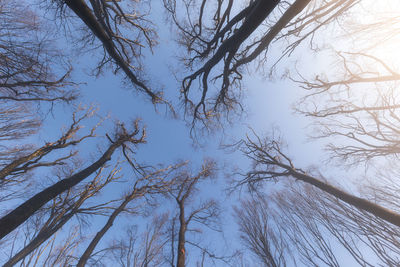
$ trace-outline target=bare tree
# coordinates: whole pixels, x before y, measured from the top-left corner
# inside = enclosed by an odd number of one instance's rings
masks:
[[[399,130],[397,126],[399,119],[399,111],[398,96],[396,89],[400,77],[396,71],[382,60],[370,54],[358,53],[340,54],[345,72],[341,78],[333,81],[319,78],[314,81],[303,80],[299,81],[303,87],[312,92],[301,100],[297,108],[297,112],[314,118],[318,133],[313,137],[331,139],[328,148],[334,158],[341,159],[350,164],[362,161],[367,162],[375,158],[381,158],[390,157],[398,154]],[[328,98],[335,100],[328,102],[323,100]]]
[[[119,262],[121,266],[127,267],[130,266],[134,267],[145,266],[161,266],[164,261],[162,256],[167,240],[165,236],[165,226],[168,221],[167,214],[164,214],[159,216],[155,216],[146,227],[145,231],[140,236],[131,228],[127,229],[125,237],[120,240],[112,242],[112,253],[116,262]]]
[[[70,189],[55,198],[48,207],[44,207],[38,212],[36,217],[40,217],[39,222],[35,222],[35,226],[31,224],[26,227],[37,229],[34,234],[33,237],[27,236],[30,240],[24,247],[7,261],[3,266],[14,266],[19,261],[23,259],[44,243],[56,233],[68,222],[75,216],[82,214],[96,214],[101,213],[101,210],[107,207],[108,203],[98,204],[91,206],[81,207],[89,199],[94,197],[108,184],[119,178],[117,175],[120,169],[116,167],[115,166],[105,178],[103,172],[104,168],[101,168],[91,182],[84,186],[84,188],[76,188]],[[48,217],[43,223],[42,221],[47,215]],[[70,171],[73,172],[75,168]]]
[[[177,267],[182,267],[186,266],[186,260],[188,252],[186,248],[189,245],[201,250],[203,258],[202,261],[203,263],[206,257],[219,260],[225,260],[225,258],[216,256],[213,252],[193,240],[188,240],[187,233],[192,233],[201,232],[200,229],[193,228],[195,225],[207,227],[214,230],[219,231],[219,225],[218,221],[219,207],[215,200],[210,200],[201,202],[196,205],[191,204],[198,194],[198,187],[200,183],[214,174],[215,170],[215,162],[211,161],[205,161],[201,169],[198,173],[193,175],[189,170],[184,170],[180,172],[176,173],[177,182],[168,193],[171,198],[175,201],[178,207],[177,213],[172,219],[170,234],[171,254],[169,262],[171,266],[175,266],[175,260]]]
[[[69,102],[77,98],[77,92],[70,86],[75,84],[69,80],[71,69],[67,64],[63,65],[59,62],[63,62],[60,50],[56,49],[49,38],[48,26],[31,10],[27,4],[6,0],[0,1],[0,13],[2,18],[0,24],[0,99],[3,103],[7,101],[22,102],[37,102],[41,101],[48,102],[53,102],[60,101]],[[63,76],[56,78],[56,70],[61,69],[67,67],[67,71]],[[30,32],[28,36],[25,33]]]
[[[104,51],[102,57],[97,67],[97,73],[99,74],[105,66],[111,64],[115,73],[121,69],[137,90],[149,96],[154,104],[162,102],[167,103],[163,98],[162,93],[150,88],[144,80],[139,77],[144,76],[142,71],[141,60],[143,54],[142,51],[146,46],[151,51],[156,42],[157,36],[153,24],[147,17],[148,11],[142,7],[151,3],[145,1],[129,1],[129,3],[119,3],[119,1],[93,0],[89,1],[77,0],[56,0],[55,2],[58,7],[58,12],[62,15],[68,9],[74,12],[87,27],[89,34],[82,40],[91,40],[87,44],[98,46],[93,40],[99,40]]]
[[[399,130],[397,126],[399,119],[399,109],[397,88],[399,84],[398,60],[394,56],[394,48],[398,42],[397,30],[398,26],[398,15],[391,11],[397,6],[397,1],[389,1],[387,4],[373,11],[374,3],[366,3],[358,16],[369,18],[363,21],[358,21],[354,18],[349,18],[339,31],[347,45],[343,46],[332,44],[332,49],[334,53],[332,68],[325,68],[312,75],[304,73],[293,74],[292,79],[305,89],[305,96],[296,103],[296,111],[303,115],[313,118],[316,128],[314,137],[327,139],[329,143],[327,148],[335,159],[341,159],[343,164],[356,165],[360,162],[373,162],[374,158],[387,159],[397,155],[398,151]],[[374,12],[374,16],[366,16]]]
[[[118,128],[114,140],[109,137],[110,144],[105,152],[94,162],[89,166],[82,170],[46,188],[32,197],[0,219],[0,224],[1,232],[0,237],[2,238],[12,231],[25,221],[49,201],[53,199],[65,191],[73,187],[94,173],[106,163],[111,160],[111,157],[116,149],[128,143],[129,144],[136,145],[145,142],[145,131],[140,129],[138,120],[136,120],[133,125],[134,129],[130,132],[121,124]]]
[[[166,168],[155,171],[137,179],[133,184],[132,189],[123,199],[118,207],[116,207],[112,213],[108,218],[107,221],[100,231],[97,233],[79,259],[77,266],[85,266],[90,257],[97,245],[107,232],[112,226],[118,215],[125,211],[128,204],[134,200],[138,200],[138,199],[151,196],[155,194],[159,194],[164,193],[169,190],[171,185],[175,181],[169,177],[171,172],[182,166],[179,163],[178,165],[170,166]]]
[[[120,213],[126,210],[127,205],[134,199],[148,197],[153,194],[167,191],[175,178],[170,180],[156,172],[149,174],[131,158],[135,146],[145,142],[145,131],[140,129],[138,120],[134,122],[132,131],[127,130],[123,124],[118,125],[114,138],[106,135],[109,143],[104,152],[86,166],[80,166],[64,176],[55,175],[48,184],[44,174],[34,170],[64,168],[74,160],[79,150],[78,145],[95,136],[96,125],[85,133],[82,129],[86,119],[93,115],[94,111],[90,110],[81,114],[80,110],[72,115],[72,123],[57,139],[37,147],[14,147],[2,154],[0,176],[1,194],[8,194],[8,188],[18,191],[25,182],[33,181],[40,185],[39,192],[20,190],[23,197],[22,204],[13,209],[7,209],[4,216],[0,219],[0,239],[15,233],[15,244],[19,244],[21,235],[14,232],[17,228],[22,229],[21,225],[25,224],[27,232],[23,241],[25,246],[14,254],[14,248],[6,265],[11,266],[20,262],[23,265],[68,265],[77,261],[75,250],[81,246],[82,237],[79,233],[81,225],[76,223],[68,229],[64,226],[73,224],[73,218],[78,220],[84,214],[106,214],[103,209],[110,208],[110,202],[91,205],[87,204],[88,199],[96,196],[108,182],[114,179],[114,172],[102,183],[98,184],[99,175],[119,147],[127,164],[132,166],[135,172],[142,175],[134,184],[133,189],[109,215],[107,222],[90,243],[79,259],[78,265],[84,265],[93,254],[97,245],[110,228]],[[0,139],[13,141],[29,136],[38,130],[41,122],[33,111],[34,107],[40,108],[40,103],[54,104],[61,101],[68,103],[76,99],[77,93],[69,88],[76,85],[69,80],[71,69],[68,64],[61,77],[55,78],[61,67],[52,64],[64,60],[57,50],[52,48],[41,33],[34,14],[8,1],[2,1],[0,10],[5,18],[11,18],[0,31],[0,49],[4,49],[0,64],[0,87],[4,89],[0,99],[4,103],[0,109],[4,125],[0,134]],[[111,62],[115,72],[121,69],[138,89],[149,95],[154,103],[163,101],[161,94],[150,89],[141,77],[140,62],[143,44],[152,47],[156,36],[144,14],[131,14],[128,6],[117,1],[58,1],[61,11],[67,7],[79,16],[89,30],[89,43],[99,41],[104,49],[104,57],[98,65],[98,73],[103,70],[104,66]],[[215,202],[208,201],[190,213],[185,226],[196,221],[210,224],[217,210]],[[151,245],[147,244],[143,265],[155,258]],[[56,234],[62,230],[73,234],[60,243]],[[137,33],[136,38],[129,34],[130,40],[125,35],[127,25]],[[35,33],[31,40],[24,40],[27,30]],[[97,175],[92,182],[84,185],[84,180],[93,175]],[[215,257],[206,250],[202,249],[203,257]],[[200,175],[208,176],[208,168]],[[183,201],[187,204],[187,195]]]
[[[288,156],[281,150],[281,141],[267,138],[262,139],[257,136],[252,141],[249,137],[238,144],[242,147],[243,153],[253,161],[252,170],[245,174],[243,180],[238,184],[249,184],[252,188],[263,182],[272,180],[276,181],[281,178],[287,177],[291,177],[295,179],[311,185],[337,198],[346,203],[359,209],[372,214],[377,217],[395,225],[400,227],[400,212],[387,208],[374,202],[347,192],[339,187],[329,184],[321,174],[318,174],[320,178],[317,178],[311,174],[301,169],[297,168]]]
[[[241,234],[240,237],[247,248],[266,266],[274,267],[281,266],[286,266],[286,259],[288,252],[288,245],[285,240],[284,236],[280,232],[279,225],[273,225],[270,221],[270,209],[266,198],[260,196],[260,194],[256,194],[251,200],[242,201],[240,207],[235,207],[235,216]]]
[[[256,195],[256,205],[242,205],[239,210],[244,219],[240,218],[239,224],[244,239],[249,246],[250,250],[262,260],[270,256],[271,252],[283,257],[289,263],[301,262],[307,266],[341,266],[345,265],[374,266],[380,265],[385,266],[395,266],[399,259],[397,227],[366,212],[352,206],[310,185],[296,183],[292,181],[283,182],[285,189],[279,189],[263,195]],[[368,198],[374,195],[381,195],[382,191],[376,191],[377,185],[370,185]],[[384,197],[383,202],[395,201],[399,197],[391,194]],[[386,182],[390,182],[395,191],[398,184],[386,176]],[[264,216],[266,220],[256,220],[260,216]],[[266,249],[259,250],[259,246],[265,246]],[[241,224],[244,220],[248,224]],[[246,227],[249,223],[253,227]],[[274,266],[269,263],[265,266]],[[346,261],[341,260],[345,257]]]
[[[189,1],[165,0],[164,5],[177,29],[179,36],[178,42],[188,50],[188,55],[183,58],[185,66],[195,71],[182,79],[182,92],[187,110],[191,112],[194,120],[207,121],[219,116],[222,111],[231,111],[237,107],[241,108],[241,80],[243,76],[243,68],[250,63],[258,59],[263,65],[266,61],[268,49],[272,41],[284,38],[289,38],[289,43],[284,50],[282,57],[289,54],[303,41],[307,39],[312,40],[316,32],[321,28],[339,19],[355,5],[360,1],[346,1],[342,0],[324,1],[297,0],[293,1],[268,1],[258,0],[246,2],[244,8],[242,2],[221,0],[217,1]],[[199,95],[192,89],[197,79],[199,80],[201,91]],[[213,93],[209,85],[210,80],[217,83]]]
[[[39,130],[43,122],[40,117],[41,103],[52,108],[55,103],[72,103],[78,96],[74,83],[70,81],[71,67],[67,63],[60,50],[55,47],[51,38],[51,26],[37,16],[27,3],[4,0],[0,2],[0,103],[0,137],[2,144],[0,151],[0,165],[4,172],[10,163],[31,152],[34,146],[28,143],[24,144],[24,138],[31,136]],[[5,180],[3,174],[0,183],[3,187]],[[61,71],[64,75],[55,75]]]
[[[13,141],[21,141],[25,138],[34,134],[41,128],[41,120],[37,116],[33,115],[30,108],[26,105],[7,103],[3,103],[0,108],[0,139],[4,145],[0,151],[0,166],[3,167],[16,158],[17,158],[31,149],[33,146],[28,144],[16,146],[9,143]]]
[[[34,252],[29,255],[21,261],[21,266],[38,265],[38,264],[42,258],[43,262],[42,266],[55,266],[59,265],[63,266],[67,266],[72,263],[73,258],[72,255],[74,251],[80,243],[80,239],[76,238],[79,232],[77,227],[68,232],[67,236],[59,241],[54,234],[52,239],[47,242],[45,246],[41,247]]]
[[[396,174],[390,173],[384,177],[371,174],[366,167],[362,186],[366,187],[365,178],[373,182],[371,192],[342,190],[340,186],[333,186],[336,179],[327,180],[323,175],[315,170],[300,170],[283,149],[282,140],[273,136],[263,139],[256,136],[244,141],[244,152],[253,162],[252,170],[245,175],[244,183],[249,182],[252,189],[262,188],[263,181],[269,180],[281,183],[287,177],[291,177],[306,184],[296,191],[296,198],[291,199],[286,191],[272,204],[280,207],[273,215],[270,207],[269,220],[276,215],[280,218],[272,228],[280,230],[270,237],[270,243],[278,235],[286,231],[286,239],[296,246],[307,266],[319,266],[323,263],[330,266],[340,266],[340,260],[331,248],[332,237],[345,248],[355,261],[362,266],[377,266],[368,256],[368,252],[377,257],[383,266],[395,266],[398,254],[396,236],[391,234],[399,225],[399,208],[395,205],[398,194],[391,192],[395,186]],[[336,52],[339,62],[334,71],[324,70],[311,80],[299,73],[300,78],[292,78],[306,90],[307,95],[296,104],[296,109],[299,113],[313,118],[316,126],[316,138],[326,138],[330,141],[327,148],[333,157],[342,160],[340,166],[370,167],[398,158],[399,131],[398,126],[398,95],[396,91],[399,79],[396,61],[391,60],[391,55],[383,55],[382,51],[386,48],[385,43],[394,41],[394,35],[390,35],[387,26],[394,25],[395,21],[394,17],[389,17],[390,13],[384,13],[388,15],[382,20],[375,19],[369,24],[355,23],[351,26],[356,28],[358,34],[364,34],[373,45],[367,49],[356,42],[352,52]],[[371,36],[373,32],[377,33],[377,40],[372,40]],[[347,180],[351,181],[357,178],[350,174]],[[379,34],[380,30],[388,34],[384,37]],[[393,182],[393,188],[389,186],[388,180]],[[354,39],[358,40],[361,35],[354,35]],[[345,31],[351,28],[344,24]],[[278,227],[283,224],[288,227]]]
[[[67,155],[59,157],[53,160],[45,161],[44,158],[52,153],[75,146],[88,138],[94,137],[95,131],[98,125],[94,127],[86,134],[81,137],[77,137],[77,132],[82,128],[81,123],[94,115],[96,111],[94,108],[85,109],[80,106],[72,115],[72,123],[64,134],[57,140],[53,142],[48,142],[43,146],[18,157],[13,159],[12,161],[4,165],[0,171],[0,177],[1,185],[11,182],[19,181],[18,179],[31,170],[41,167],[49,167],[64,164],[65,161],[75,155],[77,153],[72,151]],[[84,111],[82,115],[82,111]]]

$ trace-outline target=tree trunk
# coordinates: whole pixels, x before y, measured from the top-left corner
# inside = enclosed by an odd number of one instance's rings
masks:
[[[186,229],[187,225],[185,219],[185,214],[184,203],[182,199],[179,203],[178,201],[179,207],[179,211],[180,211],[179,215],[179,219],[180,225],[178,239],[178,248],[177,263],[177,267],[185,267],[185,237]]]
[[[92,32],[101,42],[109,55],[115,62],[125,73],[132,82],[151,97],[153,102],[156,102],[160,100],[159,96],[158,96],[148,88],[145,84],[140,81],[132,71],[128,63],[121,57],[116,48],[112,40],[112,36],[109,36],[100,23],[92,11],[86,4],[83,0],[65,0],[66,5],[81,19]]]
[[[303,10],[312,0],[296,0],[286,11],[274,25],[270,28],[268,32],[260,41],[260,43],[254,51],[248,56],[241,59],[235,64],[235,68],[241,65],[249,63],[255,59],[261,52],[268,48],[269,45],[278,34],[285,28],[287,24]]]
[[[204,66],[201,70],[209,70],[214,66],[232,49],[237,49],[239,45],[245,41],[257,28],[267,17],[276,7],[280,1],[278,0],[258,0],[258,1],[246,17],[245,21],[243,23],[237,31],[229,38],[222,43],[214,55]]]
[[[137,196],[142,194],[144,190],[144,188],[139,188],[141,189],[135,189],[130,195],[126,196],[124,201],[121,204],[111,215],[108,219],[106,223],[103,227],[95,236],[85,251],[80,258],[78,263],[75,267],[83,267],[85,266],[88,259],[89,259],[95,248],[101,239],[112,226],[114,222],[117,217],[125,208],[127,204],[131,201]]]
[[[110,160],[113,153],[123,143],[122,139],[110,145],[106,152],[95,162],[90,166],[68,178],[62,180],[38,193],[2,218],[0,220],[0,240],[23,223],[38,210],[49,201],[56,197],[58,195],[71,188],[89,176]]]
[[[400,214],[369,201],[355,196],[348,193],[333,186],[319,180],[313,177],[294,170],[290,168],[290,175],[299,180],[312,185],[329,194],[339,199],[352,206],[370,213],[388,222],[400,227]]]

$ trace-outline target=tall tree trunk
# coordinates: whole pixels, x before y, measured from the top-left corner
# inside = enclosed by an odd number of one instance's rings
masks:
[[[187,224],[185,219],[185,215],[184,200],[182,200],[178,202],[179,206],[179,219],[180,225],[178,237],[178,248],[177,263],[177,267],[185,267],[185,240],[185,236]]]
[[[125,197],[125,199],[121,204],[111,215],[108,219],[106,223],[103,227],[95,236],[90,243],[85,251],[80,258],[78,263],[75,267],[83,267],[85,266],[88,259],[89,259],[95,248],[101,239],[112,226],[115,220],[120,213],[125,209],[126,205],[136,197],[139,195],[143,194],[143,191],[145,191],[145,188],[139,188],[141,189],[136,189],[129,195]]]
[[[98,160],[88,167],[68,178],[62,180],[38,193],[2,218],[0,220],[0,240],[23,223],[38,210],[49,201],[56,197],[58,195],[71,188],[89,176],[110,160],[113,153],[125,140],[121,137],[119,140],[111,144],[107,150]]]
[[[199,70],[195,73],[205,70],[209,70],[213,67],[229,52],[235,49],[237,50],[240,44],[244,42],[248,38],[276,7],[280,1],[278,0],[258,0],[257,3],[254,3],[254,7],[250,10],[243,23],[240,27],[231,37],[227,39],[223,42],[210,60],[206,62],[204,66]]]
[[[288,23],[302,11],[312,0],[296,0],[285,12],[274,25],[270,28],[268,32],[260,41],[260,43],[254,51],[250,55],[245,57],[241,59],[235,64],[235,68],[244,64],[247,64],[254,60],[260,53],[267,49],[270,44],[279,33],[286,27]]]
[[[370,213],[388,222],[400,227],[400,214],[376,204],[365,199],[357,197],[346,192],[333,186],[319,180],[313,177],[294,170],[293,168],[289,170],[291,176],[306,183],[310,184],[331,195],[341,200],[350,205]]]

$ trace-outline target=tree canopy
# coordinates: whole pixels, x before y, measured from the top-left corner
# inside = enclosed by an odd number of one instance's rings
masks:
[[[22,1],[0,0],[0,243],[2,248],[0,263],[6,266],[178,266],[396,266],[399,262],[399,237],[400,218],[397,161],[400,148],[400,118],[397,88],[400,78],[397,53],[400,4],[395,0],[385,3],[366,0],[250,0],[246,1],[224,0],[58,0]],[[267,119],[289,124],[306,121],[310,141],[303,150],[296,147],[303,131],[282,132]],[[291,93],[293,116],[287,119],[279,111],[272,89]],[[259,122],[252,118],[256,101],[263,101],[274,108],[272,114],[258,114]],[[267,87],[268,102],[257,93],[260,87]],[[159,105],[167,106],[165,113],[160,112]],[[319,154],[315,162],[311,154]],[[312,150],[317,146],[326,150]]]

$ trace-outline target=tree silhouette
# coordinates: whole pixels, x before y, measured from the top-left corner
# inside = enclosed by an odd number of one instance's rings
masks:
[[[267,60],[269,47],[273,41],[289,37],[289,44],[283,52],[282,57],[291,53],[302,42],[313,37],[321,28],[343,18],[347,11],[360,1],[355,0],[347,1],[342,0],[326,1],[297,0],[293,1],[269,1],[257,0],[247,2],[244,8],[235,1],[208,1],[164,0],[164,5],[177,29],[180,44],[188,50],[187,56],[183,56],[183,61],[186,67],[194,72],[182,79],[182,94],[186,109],[190,111],[193,118],[193,125],[199,119],[206,126],[208,121],[218,119],[224,112],[228,114],[237,108],[242,109],[241,96],[241,81],[243,77],[244,69],[249,63],[259,61],[261,66]],[[198,78],[201,92],[199,96],[193,88]],[[209,86],[210,82],[216,83],[214,87]]]

